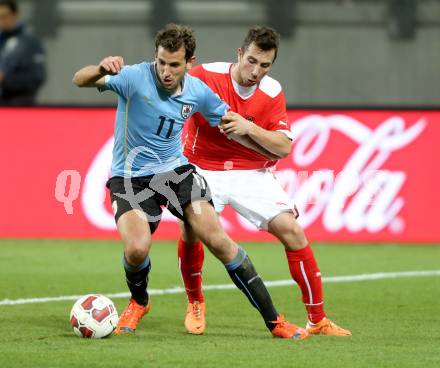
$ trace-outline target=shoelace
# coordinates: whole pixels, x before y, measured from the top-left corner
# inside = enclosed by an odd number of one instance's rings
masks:
[[[276,321],[272,321],[271,323],[275,324],[275,325],[280,327],[281,328],[285,328],[289,330],[293,329],[295,326],[291,324],[291,323],[286,320],[285,319],[283,315],[279,315],[281,316],[278,316]]]
[[[284,328],[284,327],[288,326],[287,321],[283,320],[284,321],[280,321],[276,323],[278,326],[279,324],[279,326]]]
[[[134,310],[133,304],[129,304],[129,305],[124,313],[125,316],[129,316],[133,314]]]
[[[276,325],[285,326],[287,322],[288,323],[285,319],[283,315],[279,315],[275,321],[272,321],[270,322]]]
[[[122,317],[127,318],[130,324],[131,323],[135,320],[139,318],[134,312],[136,308],[136,306],[134,303],[130,303],[127,308],[124,312]]]
[[[325,325],[322,328],[323,331],[328,331],[326,330],[332,329],[341,330],[341,328],[337,326],[332,322],[331,321],[327,321]]]
[[[321,333],[327,334],[329,330],[332,330],[337,331],[343,335],[351,335],[350,331],[347,331],[337,325],[333,322],[329,320],[327,320],[325,324],[322,326],[320,328]]]
[[[193,314],[195,314],[196,318],[199,319],[201,318],[201,313],[202,313],[200,305],[197,303],[196,305],[194,302],[193,307]]]

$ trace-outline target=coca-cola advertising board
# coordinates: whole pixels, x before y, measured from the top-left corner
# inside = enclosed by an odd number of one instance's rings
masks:
[[[440,152],[440,111],[358,110],[289,110],[288,114],[294,139],[291,155],[278,163],[275,173],[300,213],[299,221],[305,227],[308,238],[313,241],[356,242],[382,241],[387,242],[440,242],[440,229],[436,214],[440,206],[438,159]],[[113,142],[114,108],[1,108],[0,113],[0,154],[2,172],[1,191],[0,237],[67,238],[118,238],[105,182],[109,175]],[[221,216],[222,225],[234,239],[260,241],[274,239],[270,235],[255,228],[231,209],[227,209]],[[154,239],[176,239],[179,234],[176,219],[166,210]]]

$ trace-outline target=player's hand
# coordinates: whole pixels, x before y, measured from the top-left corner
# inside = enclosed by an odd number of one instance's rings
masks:
[[[124,65],[124,61],[122,57],[123,56],[109,56],[105,58],[99,63],[99,68],[101,73],[104,75],[114,75],[119,74],[122,69]]]
[[[230,110],[229,112],[222,117],[222,122],[219,126],[220,132],[228,136],[232,134],[241,136],[246,135],[253,129],[254,123],[246,119],[239,114]]]

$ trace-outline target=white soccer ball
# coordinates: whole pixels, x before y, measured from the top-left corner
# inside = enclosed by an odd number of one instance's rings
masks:
[[[96,294],[90,294],[82,297],[76,301],[71,310],[70,317],[70,322],[76,335],[85,338],[103,338],[109,336],[114,330],[118,322],[118,315],[115,307],[112,301],[108,298],[102,295]]]

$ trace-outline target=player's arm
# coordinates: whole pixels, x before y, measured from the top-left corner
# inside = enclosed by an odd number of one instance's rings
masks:
[[[286,157],[289,155],[291,148],[292,142],[284,132],[267,130],[246,119],[236,112],[230,111],[222,118],[222,123],[220,126],[220,131],[228,136],[232,134],[240,136],[247,136],[257,144],[272,154],[278,159]]]
[[[254,141],[248,136],[246,135],[242,135],[242,136],[232,133],[227,137],[254,151],[264,156],[270,160],[275,161],[281,158],[277,156],[265,149]]]
[[[124,65],[123,57],[119,56],[108,56],[101,61],[98,65],[90,65],[85,67],[81,69],[75,73],[72,81],[76,86],[81,87],[99,87],[104,86],[105,82],[104,76],[109,75],[116,75],[120,73]]]

